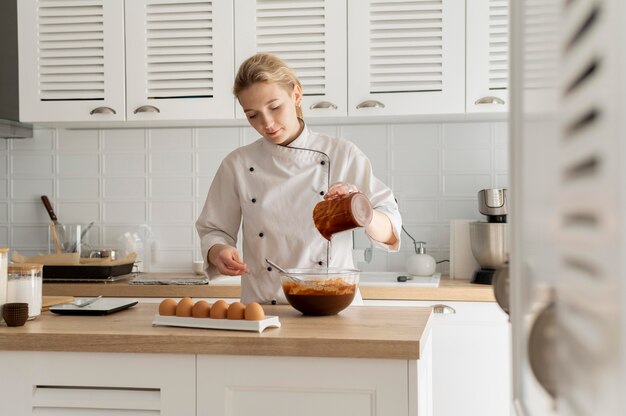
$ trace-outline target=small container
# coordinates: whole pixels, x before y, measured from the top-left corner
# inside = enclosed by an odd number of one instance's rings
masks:
[[[330,240],[333,234],[343,231],[365,226],[369,224],[373,217],[373,210],[369,200],[363,193],[355,192],[337,198],[320,201],[314,208],[313,213],[313,220],[317,228],[325,239]]]
[[[3,320],[2,316],[3,305],[7,303],[7,291],[8,277],[7,273],[8,259],[8,248],[0,248],[0,324]]]
[[[24,325],[28,318],[29,308],[28,303],[8,303],[4,305],[2,316],[8,326],[13,327],[20,326]]]
[[[14,263],[8,266],[7,303],[29,303],[28,319],[33,319],[41,314],[42,304],[42,271],[43,265],[39,264]]]

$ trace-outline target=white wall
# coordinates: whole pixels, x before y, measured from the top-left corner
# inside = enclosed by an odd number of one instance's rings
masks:
[[[48,195],[61,222],[70,223],[96,221],[88,239],[92,245],[113,245],[124,231],[144,230],[139,225],[148,225],[157,241],[156,259],[150,270],[167,271],[190,271],[192,259],[200,259],[199,243],[193,224],[200,211],[213,175],[223,157],[232,149],[257,139],[256,133],[247,126],[213,128],[67,130],[63,129],[36,129],[34,139],[0,140],[0,244],[27,254],[47,252],[49,219],[40,199],[40,195]],[[310,126],[315,130],[347,138],[359,146],[370,158],[377,176],[392,187],[399,202],[405,227],[415,238],[428,242],[427,251],[439,260],[449,258],[449,220],[457,218],[482,218],[477,210],[476,192],[485,187],[508,187],[507,131],[506,122],[473,122],[467,123]],[[364,270],[403,270],[405,257],[414,247],[404,234],[402,252],[389,254],[375,250],[372,262],[358,264]],[[363,235],[356,232],[355,245],[359,248],[370,247]],[[440,270],[448,271],[446,262]]]

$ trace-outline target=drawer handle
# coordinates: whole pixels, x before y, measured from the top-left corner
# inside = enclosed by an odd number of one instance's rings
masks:
[[[488,104],[493,104],[504,105],[505,101],[498,97],[492,96],[487,96],[479,99],[475,101],[476,106],[477,105]]]
[[[312,110],[317,109],[331,109],[336,111],[337,107],[334,103],[326,101],[322,101],[317,103],[312,104],[309,108]]]
[[[439,314],[456,314],[456,310],[453,308],[447,305],[443,304],[434,304],[436,305],[432,305],[432,306],[434,313]]]
[[[97,114],[116,114],[116,111],[110,107],[104,106],[100,107],[98,107],[90,111],[90,115]]]
[[[150,105],[144,105],[134,110],[134,114],[141,113],[160,113],[160,111],[157,107]]]
[[[366,108],[385,108],[385,106],[382,102],[374,100],[368,100],[361,103],[356,106],[357,109]]]

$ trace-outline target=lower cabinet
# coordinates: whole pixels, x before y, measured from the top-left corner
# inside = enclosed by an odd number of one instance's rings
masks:
[[[510,414],[511,392],[511,353],[510,326],[507,315],[493,302],[384,301],[366,300],[364,305],[389,306],[410,306],[435,307],[432,323],[432,370],[433,416],[477,415],[484,416],[501,416]]]

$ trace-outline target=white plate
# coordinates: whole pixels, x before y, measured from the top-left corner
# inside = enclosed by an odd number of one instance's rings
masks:
[[[173,316],[165,316],[155,315],[152,324],[155,326],[171,326],[197,328],[212,329],[233,330],[261,332],[269,327],[281,328],[281,324],[278,316],[266,316],[265,319],[259,321],[245,320],[214,319],[208,318],[179,317]]]

